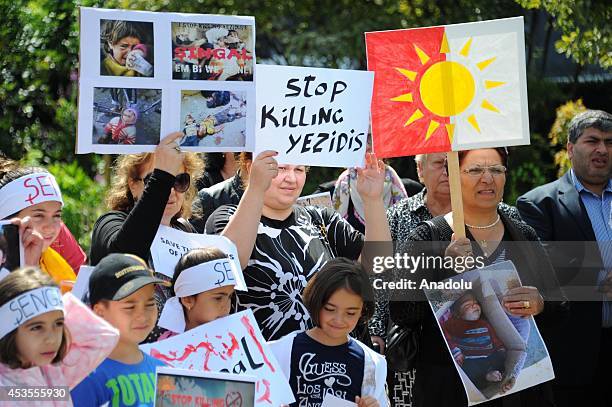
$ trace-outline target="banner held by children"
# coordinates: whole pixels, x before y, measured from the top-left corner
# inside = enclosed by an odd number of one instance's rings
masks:
[[[369,113],[373,79],[373,72],[301,67],[262,65],[257,65],[257,93],[256,142],[255,155],[264,150],[278,151],[277,162],[284,164],[341,167],[363,166],[366,148],[369,123]]]
[[[82,7],[80,15],[80,54],[77,153],[97,153],[118,154],[151,152],[163,137],[173,131],[181,131],[185,134],[178,144],[187,151],[252,151],[254,143],[255,109],[255,88],[253,77],[255,58],[255,20],[251,17],[116,10]]]
[[[181,256],[190,250],[198,248],[210,247],[214,247],[218,248],[226,254],[230,260],[234,277],[236,281],[235,289],[243,291],[247,289],[246,285],[240,264],[237,249],[233,242],[223,236],[213,235],[206,235],[194,233],[186,233],[161,224],[150,248],[155,271],[172,278],[174,273],[174,269]],[[226,275],[224,270],[218,270],[221,279]]]
[[[483,148],[529,144],[526,73],[523,17],[434,27],[366,33],[368,69],[375,72],[372,106],[372,131],[374,139],[374,150],[380,158]]]
[[[276,359],[264,339],[251,311],[247,310],[205,324],[181,334],[157,343],[142,345],[141,349],[152,356],[163,361],[170,367],[203,371],[251,375],[257,377],[255,389],[256,406],[278,406],[282,404],[289,404],[295,401],[290,387]]]
[[[511,289],[522,285],[514,264],[509,260],[489,266],[463,273],[435,284],[444,287],[457,287],[445,289],[437,288],[425,289],[425,294],[434,313],[440,329],[464,386],[470,406],[520,391],[547,381],[555,379],[551,359],[533,317],[525,318],[508,314],[502,304],[502,297]]]

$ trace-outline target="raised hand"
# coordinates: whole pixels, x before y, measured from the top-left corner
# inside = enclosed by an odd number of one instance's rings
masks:
[[[15,218],[11,219],[11,223],[18,225],[24,252],[24,266],[32,266],[39,267],[40,260],[44,245],[44,239],[40,233],[35,231],[32,225],[31,218],[29,216],[22,218]]]
[[[253,161],[250,168],[249,181],[248,188],[262,194],[267,190],[271,183],[272,179],[278,175],[278,163],[274,157],[279,154],[274,151],[268,150],[260,153]]]
[[[357,190],[363,201],[381,199],[383,194],[385,175],[385,165],[382,160],[378,160],[373,152],[366,154],[366,164],[364,168],[357,168]]]
[[[154,160],[155,168],[165,171],[173,175],[177,175],[180,171],[184,158],[184,154],[181,150],[178,141],[184,134],[181,132],[172,132],[160,141],[155,150]]]

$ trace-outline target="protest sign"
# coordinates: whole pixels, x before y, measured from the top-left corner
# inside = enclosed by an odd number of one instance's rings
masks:
[[[235,267],[232,269],[236,282],[235,289],[245,291],[246,286],[240,265],[239,258],[236,246],[230,240],[223,236],[213,235],[207,235],[183,232],[161,224],[150,248],[155,271],[172,278],[174,273],[174,269],[180,257],[191,249],[209,247],[216,247],[225,253]],[[221,278],[225,278],[223,272],[219,271]]]
[[[554,374],[551,360],[533,317],[525,318],[508,314],[501,302],[503,296],[511,289],[522,285],[514,264],[509,260],[489,266],[463,273],[435,284],[446,288],[432,288],[424,290],[466,391],[469,405],[475,405],[495,398],[514,393],[553,379]]]
[[[187,151],[242,151],[252,149],[255,118],[255,90],[253,78],[255,59],[255,32],[254,17],[249,17],[115,10],[82,7],[80,15],[80,54],[77,153],[112,153],[121,154],[153,151],[161,138],[173,131],[182,131],[184,135],[179,144]]]
[[[333,203],[332,205],[331,197],[329,192],[323,192],[315,194],[309,195],[298,198],[296,204],[303,206],[315,206],[326,207],[334,210]]]
[[[255,403],[255,388],[256,378],[251,376],[219,373],[203,372],[191,370],[160,367],[156,372],[155,406],[162,406],[199,407],[204,406],[253,407]]]
[[[251,375],[257,378],[255,389],[256,406],[278,406],[282,404],[289,404],[295,401],[290,387],[276,359],[266,343],[250,309],[205,324],[181,334],[156,343],[140,346],[143,351],[164,362],[170,367],[211,372],[219,372]]]
[[[24,257],[23,248],[19,234],[19,227],[10,221],[0,221],[0,280],[7,276],[11,271],[23,266],[23,261]]]
[[[339,167],[354,167],[363,165],[367,142],[370,103],[372,90],[373,76],[371,72],[302,67],[257,65],[257,103],[255,155],[264,150],[273,150],[278,152],[277,161],[282,164],[288,164]]]
[[[375,72],[372,106],[372,130],[374,141],[374,150],[379,157],[390,157],[481,148],[529,144],[529,136],[523,17],[444,26],[366,33],[368,69]]]
[[[327,393],[321,405],[321,407],[355,407],[358,405],[353,402],[345,400],[341,398],[337,397],[330,393]]]
[[[76,281],[71,291],[72,294],[83,302],[88,295],[89,291],[89,281],[94,268],[93,266],[81,266],[78,273]]]

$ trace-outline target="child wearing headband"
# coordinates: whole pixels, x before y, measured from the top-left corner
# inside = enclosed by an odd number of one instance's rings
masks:
[[[0,282],[0,387],[9,386],[41,386],[52,388],[66,386],[63,400],[28,402],[27,406],[38,405],[72,405],[67,393],[89,374],[113,349],[119,338],[117,330],[100,318],[68,292],[62,297],[59,288],[49,276],[34,268],[25,268],[13,272]],[[3,398],[0,405],[15,405],[17,400],[10,401]]]
[[[72,268],[51,246],[58,236],[62,227],[61,218],[63,203],[60,189],[54,177],[46,169],[37,167],[23,167],[11,169],[0,174],[0,220],[16,218],[20,219],[22,238],[25,254],[25,264],[29,266],[38,266],[43,271],[47,273],[64,289],[69,289],[70,283],[76,281],[76,276]]]
[[[163,340],[201,325],[229,315],[236,282],[236,273],[241,272],[222,250],[210,247],[190,250],[181,257],[176,266],[172,281],[172,297],[166,301],[159,320],[158,325],[168,331],[161,335],[159,340]]]

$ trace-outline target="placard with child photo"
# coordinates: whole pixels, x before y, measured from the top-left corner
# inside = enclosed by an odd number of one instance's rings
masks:
[[[544,342],[533,317],[525,318],[509,313],[502,297],[509,291],[522,285],[514,264],[509,260],[463,273],[447,280],[454,281],[463,280],[465,289],[437,289],[425,290],[426,295],[452,357],[465,389],[470,406],[528,388],[553,379],[554,375],[552,364]]]

